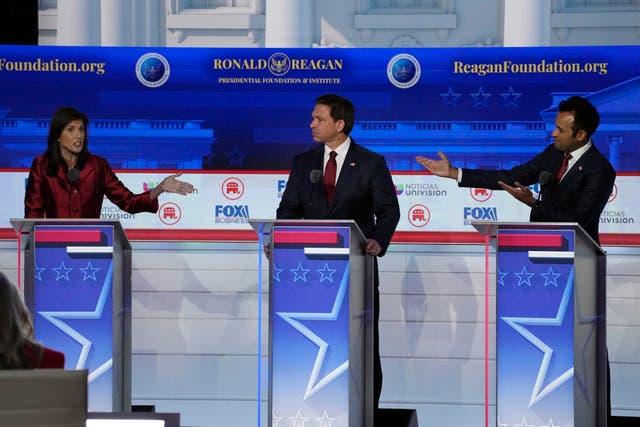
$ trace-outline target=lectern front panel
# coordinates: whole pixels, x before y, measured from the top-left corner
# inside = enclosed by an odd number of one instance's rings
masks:
[[[597,338],[595,331],[597,317],[594,304],[580,305],[580,292],[594,292],[586,286],[580,287],[576,279],[579,275],[576,270],[576,234],[574,230],[504,229],[497,232],[496,294],[497,298],[496,334],[497,358],[497,425],[540,425],[573,426],[585,411],[594,414],[598,403],[595,387],[594,371],[582,369],[585,358],[590,359],[595,348],[592,344]],[[580,424],[581,427],[596,424]]]
[[[113,245],[114,231],[111,225],[71,226],[37,225],[34,230],[34,242],[33,289],[25,292],[30,292],[37,340],[48,346],[64,353],[67,369],[87,369],[89,373],[89,411],[113,411],[113,386],[112,375],[114,346],[113,337]]]
[[[270,298],[270,361],[271,425],[330,425],[334,427],[349,427],[350,405],[364,398],[350,396],[350,377],[349,373],[350,343],[350,302],[350,229],[346,226],[298,226],[294,227],[276,226],[273,233],[274,250],[272,268],[272,284]],[[361,409],[357,417],[361,419]]]

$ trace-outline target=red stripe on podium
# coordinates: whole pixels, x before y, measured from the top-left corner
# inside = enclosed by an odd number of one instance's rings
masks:
[[[538,247],[553,248],[562,248],[563,242],[562,235],[554,234],[498,234],[498,247],[523,247],[534,248]]]
[[[326,244],[337,245],[339,234],[336,232],[325,232],[311,231],[305,232],[297,231],[293,232],[279,231],[274,232],[274,244]]]
[[[35,241],[38,243],[102,243],[102,234],[100,230],[36,230],[35,235]]]
[[[196,229],[136,229],[126,228],[126,234],[129,240],[134,241],[192,241],[203,242],[256,242],[259,238],[253,230],[218,230]],[[484,238],[479,232],[456,232],[434,231],[429,232],[419,231],[396,231],[392,240],[393,243],[402,244],[484,244]],[[640,233],[627,234],[617,233],[600,233],[601,246],[640,246]],[[0,228],[0,240],[17,240],[16,232],[11,228]]]

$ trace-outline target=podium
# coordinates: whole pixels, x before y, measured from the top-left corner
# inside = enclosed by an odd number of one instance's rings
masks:
[[[496,301],[496,425],[560,425],[567,427],[607,426],[606,293],[606,253],[577,223],[502,223],[478,221],[471,223],[495,246],[496,258],[495,283]]]
[[[36,339],[44,345],[65,353],[65,369],[88,369],[88,407],[91,412],[121,412],[130,410],[131,398],[131,248],[119,221],[88,219],[9,219],[17,234],[20,254],[24,253],[24,288],[25,302],[33,317]]]
[[[261,258],[263,246],[267,246],[272,254],[269,261],[269,337],[268,360],[269,372],[268,401],[269,427],[292,423],[330,425],[334,427],[353,427],[373,424],[373,258],[364,254],[366,239],[354,221],[316,220],[249,220],[259,237]]]

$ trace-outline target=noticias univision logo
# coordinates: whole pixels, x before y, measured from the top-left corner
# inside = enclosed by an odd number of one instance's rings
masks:
[[[166,83],[170,74],[170,67],[169,63],[165,57],[157,53],[147,53],[139,58],[136,64],[136,75],[139,81],[145,86],[153,88],[159,87]]]
[[[402,89],[406,89],[412,87],[419,81],[421,73],[421,68],[417,59],[412,55],[403,53],[396,55],[388,61],[387,71],[387,75],[390,82],[395,86]]]

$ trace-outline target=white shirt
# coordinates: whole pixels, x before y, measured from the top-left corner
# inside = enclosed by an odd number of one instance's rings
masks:
[[[351,141],[350,137],[346,137],[348,138],[334,150],[329,149],[325,144],[324,157],[323,175],[325,171],[327,163],[330,157],[330,152],[333,151],[337,152],[336,159],[336,183],[345,160],[346,155],[349,149]]]
[[[565,173],[561,179],[560,177],[560,181],[573,166],[582,156],[583,155],[590,149],[592,145],[591,141],[588,142],[588,143],[581,147],[569,153],[572,157],[569,160],[567,169]]]

